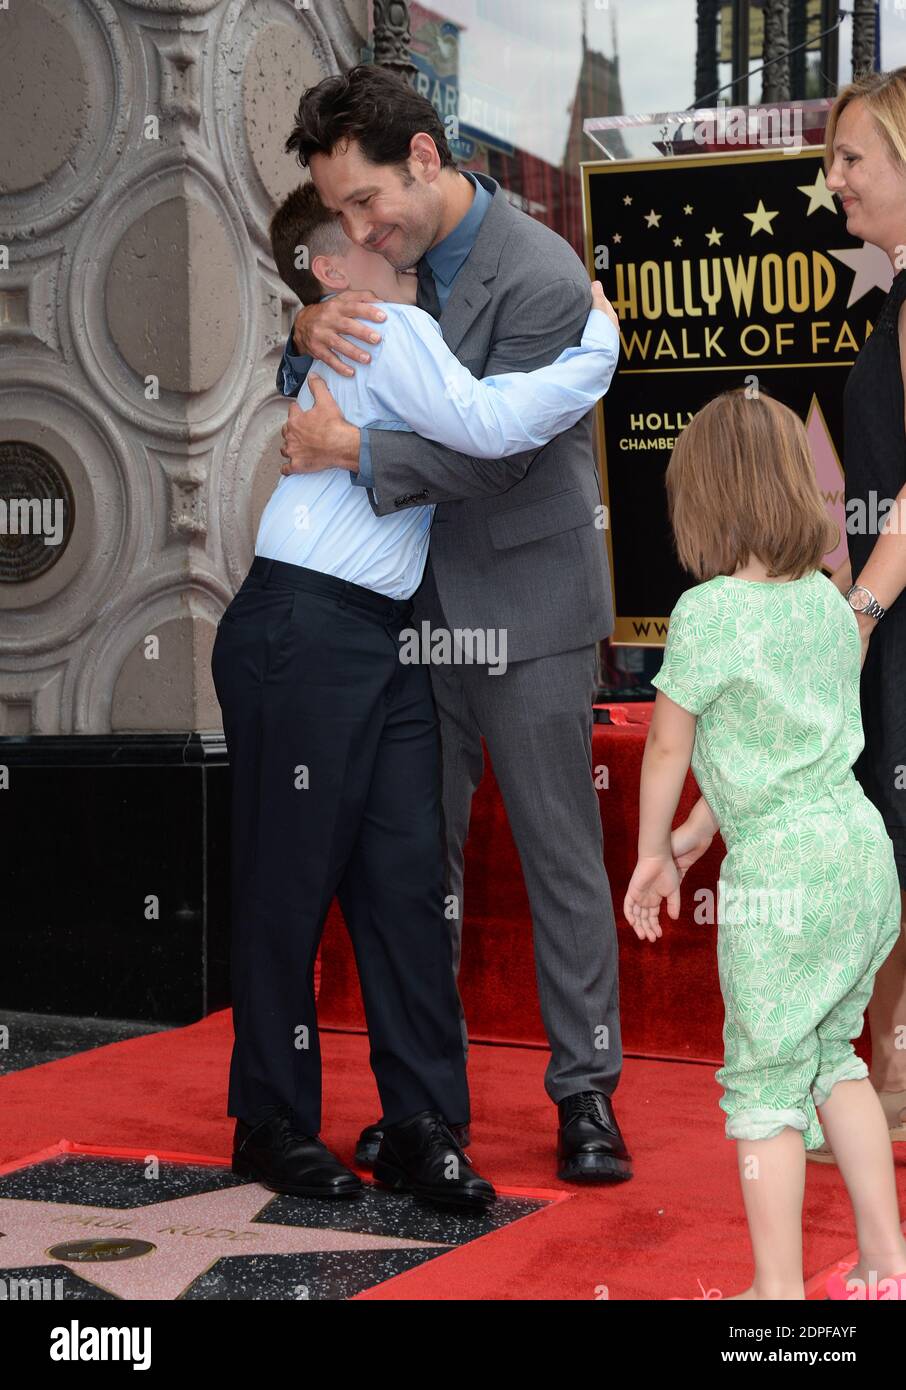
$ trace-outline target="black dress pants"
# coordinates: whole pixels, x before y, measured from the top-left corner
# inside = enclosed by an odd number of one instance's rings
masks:
[[[321,1064],[314,994],[314,961],[333,895],[338,895],[356,957],[370,1037],[370,1059],[388,1125],[426,1109],[438,1110],[453,1125],[468,1121],[469,1106],[449,924],[445,916],[445,861],[441,827],[439,734],[427,667],[400,662],[399,634],[411,617],[412,605],[302,567],[258,557],[218,626],[211,667],[223,717],[232,780],[232,980],[235,1041],[231,1062],[228,1113],[250,1121],[275,1105],[289,1105],[302,1133],[317,1134],[321,1123]]]

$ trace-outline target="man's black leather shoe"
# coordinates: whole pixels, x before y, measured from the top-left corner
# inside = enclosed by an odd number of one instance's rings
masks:
[[[361,1168],[372,1169],[383,1137],[382,1121],[362,1129],[355,1151],[355,1161]],[[470,1124],[448,1126],[452,1135],[462,1149],[467,1149],[471,1141]]]
[[[275,1110],[265,1118],[250,1124],[240,1119],[236,1121],[231,1171],[238,1176],[256,1180],[275,1192],[332,1199],[354,1196],[363,1191],[361,1179],[337,1159],[317,1137],[300,1135],[295,1128],[289,1110],[284,1108]]]
[[[632,1177],[631,1156],[627,1150],[614,1115],[610,1098],[603,1093],[588,1091],[569,1096],[559,1103],[558,1165],[557,1176],[564,1181],[586,1183],[601,1183],[625,1181]]]
[[[440,1205],[480,1210],[485,1208],[497,1198],[491,1184],[479,1176],[440,1113],[425,1110],[401,1123],[385,1127],[373,1172],[376,1181],[397,1191],[407,1191],[420,1198]]]

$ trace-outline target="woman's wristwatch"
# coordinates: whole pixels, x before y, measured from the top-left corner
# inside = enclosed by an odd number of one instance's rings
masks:
[[[887,610],[879,604],[874,595],[865,586],[854,584],[846,593],[845,598],[854,612],[864,614],[878,620],[884,616]]]

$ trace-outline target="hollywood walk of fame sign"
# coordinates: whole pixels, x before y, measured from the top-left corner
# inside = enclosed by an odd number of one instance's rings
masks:
[[[706,402],[725,390],[757,383],[796,412],[805,423],[822,495],[838,530],[838,542],[822,561],[830,572],[846,559],[843,469],[843,386],[857,353],[871,331],[894,275],[888,256],[848,235],[844,218],[825,182],[822,145],[791,152],[774,149],[583,164],[587,266],[600,279],[620,318],[621,352],[617,373],[598,410],[598,438],[615,614],[615,643],[662,647],[674,603],[691,581],[675,559],[663,478],[677,435]]]

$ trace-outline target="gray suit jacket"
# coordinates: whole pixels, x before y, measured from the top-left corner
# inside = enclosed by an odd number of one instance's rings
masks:
[[[428,559],[449,628],[507,629],[507,662],[548,655],[593,643],[613,630],[613,612],[604,531],[594,521],[602,500],[592,444],[593,411],[545,446],[498,461],[472,458],[405,431],[372,430],[369,435],[374,484],[372,506],[379,515],[423,503],[436,503]],[[557,234],[512,206],[495,180],[476,174],[493,196],[472,250],[458,274],[439,321],[446,344],[477,378],[508,371],[529,371],[553,361],[565,347],[579,343],[592,300],[587,272],[571,247]]]

